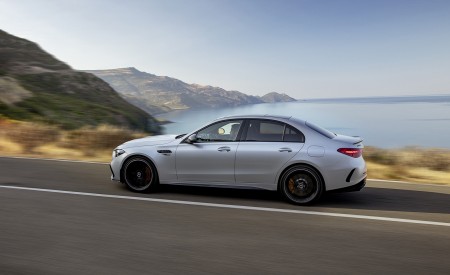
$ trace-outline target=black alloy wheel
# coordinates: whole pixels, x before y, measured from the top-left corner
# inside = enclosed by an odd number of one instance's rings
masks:
[[[280,182],[280,191],[285,198],[290,202],[294,204],[303,205],[307,205],[312,203],[318,200],[322,195],[324,187],[323,186],[323,182],[319,174],[313,168],[303,165],[296,165],[296,166],[289,168],[283,175]]]
[[[143,192],[150,191],[150,189],[155,189],[157,182],[156,170],[153,165],[147,160],[143,158],[139,157],[135,157],[126,161],[123,167],[123,173],[124,181],[128,188],[136,192]]]

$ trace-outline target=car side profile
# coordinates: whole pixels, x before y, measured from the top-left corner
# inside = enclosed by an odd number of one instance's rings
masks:
[[[362,156],[363,145],[361,138],[335,134],[312,123],[291,117],[275,116],[232,116],[218,119],[188,134],[182,135],[165,135],[141,138],[123,143],[113,150],[112,161],[110,165],[112,174],[111,179],[122,182],[131,190],[137,192],[154,191],[159,184],[201,185],[222,187],[255,188],[278,191],[291,203],[302,205],[310,204],[318,200],[325,191],[358,191],[364,187],[367,172],[365,162]]]

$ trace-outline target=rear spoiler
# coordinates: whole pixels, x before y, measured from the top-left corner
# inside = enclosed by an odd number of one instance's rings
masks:
[[[352,144],[355,145],[356,145],[362,142],[364,140],[359,136],[353,136],[353,137],[361,139],[360,140]]]

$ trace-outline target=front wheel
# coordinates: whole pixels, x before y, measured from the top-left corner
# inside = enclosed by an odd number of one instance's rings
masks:
[[[145,192],[154,190],[158,184],[157,176],[156,171],[152,163],[145,159],[140,157],[134,157],[128,160],[127,160],[123,167],[123,178],[126,185],[130,190],[137,192]]]
[[[318,200],[322,195],[324,189],[322,180],[319,174],[313,168],[306,166],[302,165],[298,165],[288,169],[283,175],[280,182],[280,187],[279,189],[283,196],[291,203],[301,205],[307,205],[312,203]]]

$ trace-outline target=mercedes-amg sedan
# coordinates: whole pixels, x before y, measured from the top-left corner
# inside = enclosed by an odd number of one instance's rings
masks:
[[[309,122],[290,117],[274,116],[232,116],[218,119],[188,134],[180,135],[165,135],[141,138],[127,142],[114,149],[111,164],[112,180],[121,181],[132,191],[143,192],[155,190],[159,184],[172,184],[199,185],[242,188],[258,188],[270,190],[277,190],[290,202],[296,204],[309,204],[319,199],[324,192],[333,190],[348,191],[358,191],[364,187],[367,172],[365,162],[362,156],[363,146],[361,138],[341,135],[333,133]]]

